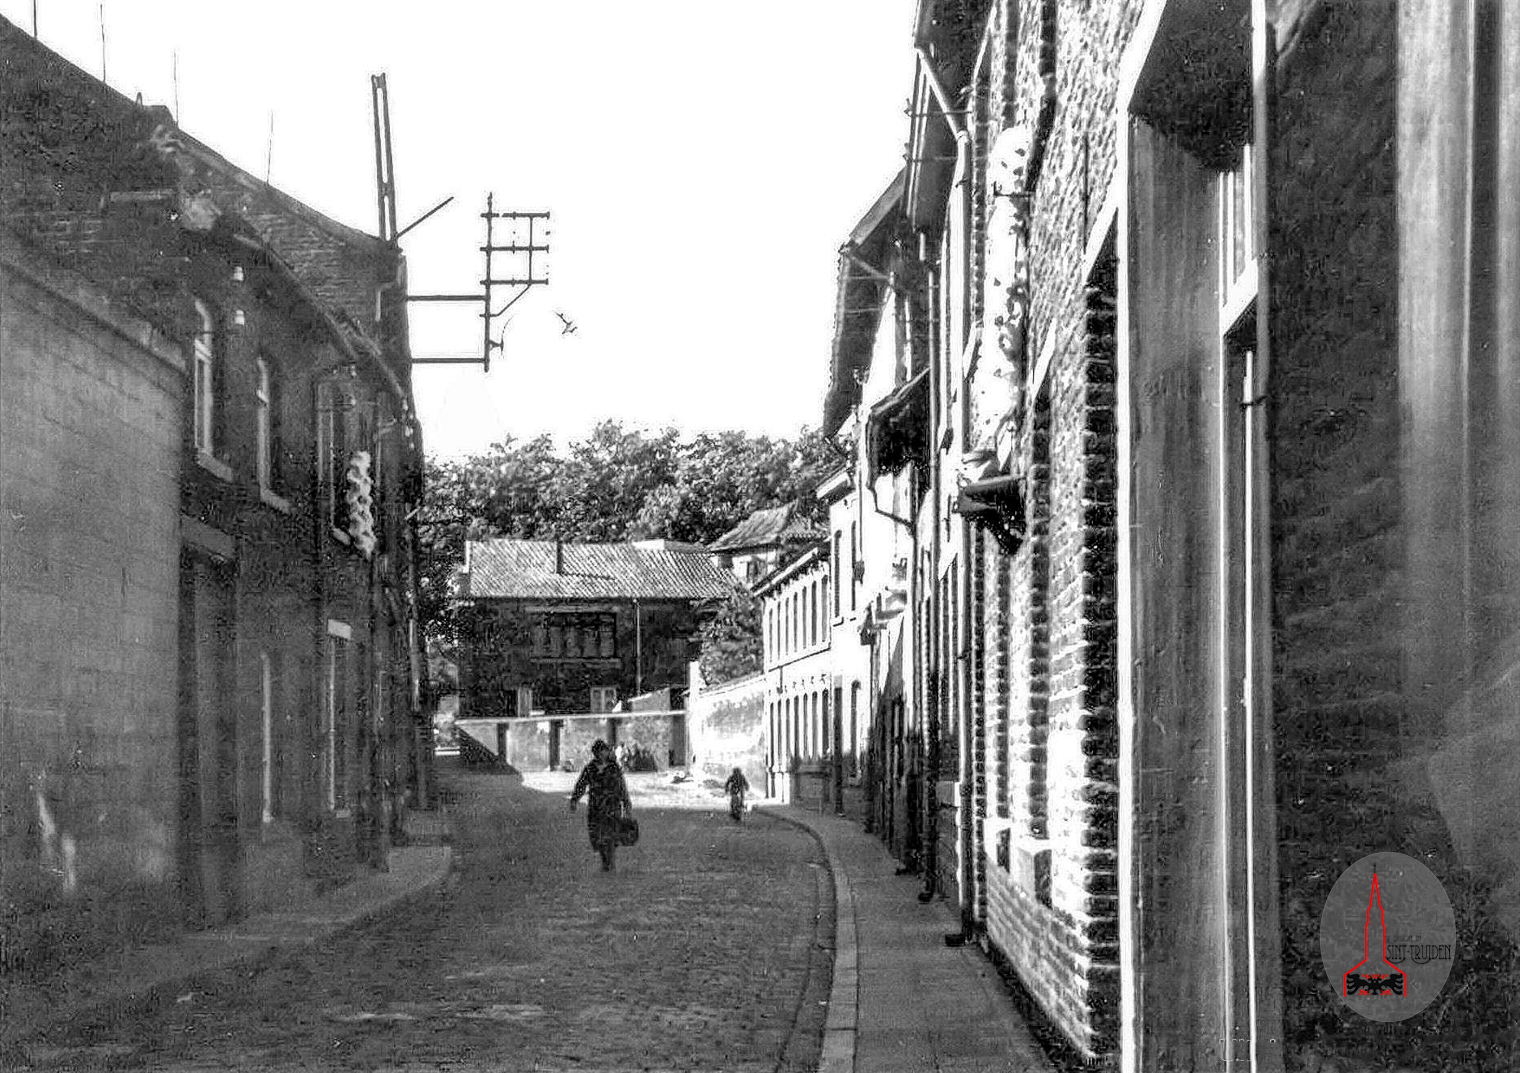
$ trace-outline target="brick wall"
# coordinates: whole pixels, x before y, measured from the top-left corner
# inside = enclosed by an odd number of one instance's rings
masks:
[[[464,643],[461,664],[461,718],[487,718],[514,714],[508,695],[520,684],[533,687],[533,708],[551,712],[588,712],[592,686],[615,686],[619,700],[640,692],[685,683],[698,619],[690,604],[645,602],[641,606],[637,625],[631,604],[601,603],[555,607],[564,612],[609,613],[616,614],[616,657],[604,660],[534,659],[532,652],[533,624],[538,613],[516,601],[478,601],[463,617]],[[642,662],[635,657],[640,638],[643,650]]]
[[[1308,1068],[1327,1058],[1355,1071],[1399,1063],[1426,1069],[1512,1069],[1517,1051],[1511,995],[1517,971],[1515,939],[1498,924],[1504,897],[1465,861],[1427,783],[1433,747],[1418,712],[1440,683],[1409,679],[1407,645],[1426,652],[1443,640],[1407,636],[1397,626],[1421,615],[1405,549],[1425,538],[1410,531],[1411,507],[1401,453],[1411,386],[1400,377],[1398,305],[1399,249],[1395,107],[1400,19],[1393,1],[1284,4],[1272,157],[1272,458],[1274,685],[1285,1030],[1290,1069]],[[1319,959],[1319,910],[1340,872],[1366,853],[1394,849],[1422,859],[1441,878],[1456,910],[1460,959],[1433,1007],[1408,1021],[1381,1025],[1348,1011],[1331,992]]]
[[[1038,358],[1049,365],[1021,429],[1015,471],[1027,476],[1029,527],[1024,547],[1011,559],[990,546],[985,556],[986,599],[980,613],[986,639],[981,688],[987,721],[979,758],[991,789],[979,864],[985,871],[987,942],[1078,1055],[1103,1062],[1113,1061],[1117,1027],[1116,807],[1117,803],[1115,540],[1114,289],[1111,263],[1102,278],[1082,279],[1082,254],[1114,170],[1114,105],[1117,60],[1138,15],[1140,4],[1051,5],[1027,0],[994,9],[987,110],[993,121],[1039,128],[1044,85],[1039,77],[1042,44],[1048,69],[1050,38],[1041,32],[1053,23],[1056,96],[1031,207],[1030,242],[1032,309],[1025,375],[1033,374]]]
[[[0,351],[5,389],[0,398],[0,488],[3,564],[0,568],[0,676],[5,682],[0,734],[0,887],[24,905],[23,890],[52,899],[63,895],[67,875],[78,896],[107,897],[146,916],[174,907],[176,612],[179,534],[178,486],[183,358],[145,325],[109,313],[97,292],[7,241],[0,249]],[[64,839],[76,846],[67,862]]]

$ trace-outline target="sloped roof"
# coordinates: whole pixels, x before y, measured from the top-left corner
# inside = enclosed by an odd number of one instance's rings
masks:
[[[798,515],[795,503],[756,511],[737,526],[721,536],[709,546],[712,551],[727,551],[777,546],[785,544],[810,542],[821,538],[824,534]]]
[[[899,172],[854,228],[840,251],[829,384],[824,401],[822,432],[829,437],[837,431],[860,398],[859,377],[869,364],[873,343],[889,292],[882,274],[886,273],[901,209],[906,172]]]
[[[379,238],[337,222],[239,168],[180,129],[167,109],[134,101],[47,48],[8,20],[0,18],[0,137],[0,213],[13,230],[103,288],[112,299],[176,335],[191,329],[188,300],[182,292],[186,253],[181,227],[145,228],[145,219],[169,221],[183,196],[199,189],[233,230],[250,232],[278,255],[353,340],[363,337],[377,354],[372,329],[376,289],[395,280],[400,255]]]
[[[463,599],[627,600],[634,599],[701,600],[727,598],[737,585],[730,573],[717,567],[706,553],[640,547],[634,544],[562,544],[563,572],[557,570],[557,544],[553,541],[499,539],[469,542],[460,591]]]

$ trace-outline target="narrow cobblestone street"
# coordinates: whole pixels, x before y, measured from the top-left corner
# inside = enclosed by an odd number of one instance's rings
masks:
[[[584,813],[570,814],[564,805],[571,775],[494,776],[450,773],[458,793],[455,832],[458,873],[436,902],[280,958],[256,971],[218,977],[125,1022],[71,1025],[66,1036],[27,1044],[30,1068],[194,1070],[607,1070],[798,1071],[815,1068],[832,963],[832,897],[829,877],[814,839],[788,824],[759,815],[733,826],[716,796],[669,787],[667,775],[629,776],[642,833],[639,845],[621,852],[615,873],[602,874],[585,838]]]

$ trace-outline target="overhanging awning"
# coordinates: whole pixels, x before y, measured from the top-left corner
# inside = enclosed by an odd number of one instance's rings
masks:
[[[883,474],[900,472],[911,462],[927,468],[930,454],[929,425],[928,370],[924,369],[914,376],[873,407],[868,417],[866,430],[869,477],[873,480]]]

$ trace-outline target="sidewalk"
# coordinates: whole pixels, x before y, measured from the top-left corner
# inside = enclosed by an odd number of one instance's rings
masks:
[[[760,805],[758,810],[810,829],[824,845],[835,884],[837,930],[835,967],[819,1073],[1033,1073],[1054,1073],[1055,1068],[1036,1044],[992,965],[973,947],[947,948],[942,937],[959,930],[959,921],[944,902],[918,903],[919,879],[894,875],[895,863],[881,843],[852,821],[794,806]]]
[[[50,1027],[75,1020],[130,1016],[132,1011],[161,998],[188,990],[197,977],[261,963],[285,949],[312,944],[338,932],[362,925],[442,886],[452,866],[453,851],[445,842],[449,821],[445,813],[411,813],[405,826],[413,844],[389,851],[387,872],[369,872],[319,898],[278,911],[252,916],[219,928],[184,933],[169,942],[126,949],[98,961],[72,966],[30,987],[15,986],[0,992],[0,1055],[19,1039],[44,1035]]]

